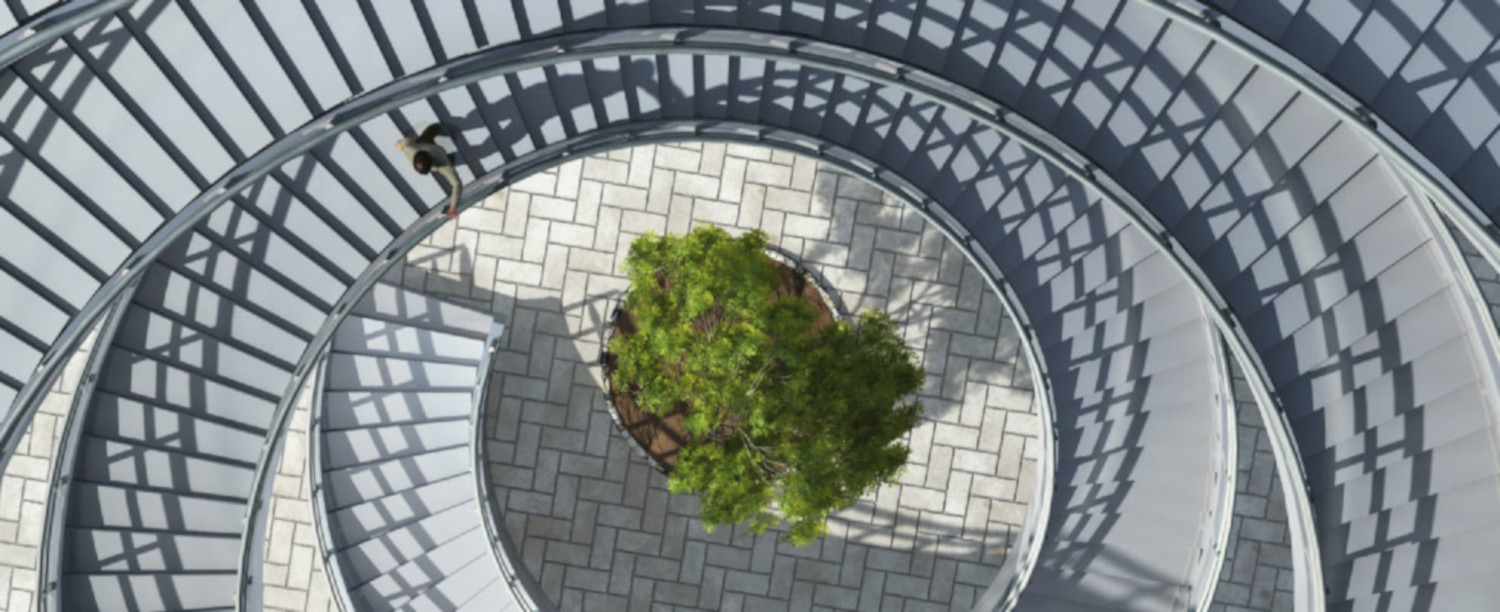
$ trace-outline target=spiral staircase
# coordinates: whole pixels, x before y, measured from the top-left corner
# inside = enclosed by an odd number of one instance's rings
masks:
[[[596,0],[249,3],[9,0],[0,17],[0,257],[0,447],[9,459],[68,356],[100,326],[54,468],[37,596],[43,609],[260,609],[269,493],[298,392],[326,358],[313,457],[328,573],[343,606],[453,609],[475,599],[521,604],[527,585],[511,577],[498,508],[460,474],[472,465],[470,396],[489,327],[378,309],[381,301],[444,309],[376,282],[442,220],[440,184],[405,171],[390,138],[434,120],[448,125],[458,150],[465,208],[533,173],[582,156],[645,143],[704,140],[752,144],[803,154],[867,179],[922,213],[978,264],[1020,328],[1044,423],[1042,470],[1025,527],[978,609],[1207,609],[1224,557],[1236,487],[1234,403],[1253,400],[1264,421],[1288,508],[1297,610],[1484,610],[1500,597],[1500,469],[1496,456],[1496,287],[1500,106],[1492,52],[1500,38],[1500,6],[1484,0],[1309,3],[1033,0],[600,2]],[[398,490],[349,485],[350,471],[431,460],[434,471]],[[386,393],[423,424],[362,420],[351,397]],[[362,375],[429,360],[431,389],[396,388]],[[433,575],[418,557],[438,552],[411,532],[438,523],[458,549]],[[464,586],[450,597],[390,594],[423,581]],[[394,426],[424,446],[400,450],[377,443]],[[444,510],[475,507],[450,524]]]

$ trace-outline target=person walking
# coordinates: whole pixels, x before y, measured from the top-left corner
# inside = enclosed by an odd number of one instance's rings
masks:
[[[450,189],[450,202],[445,214],[450,219],[456,219],[458,215],[458,205],[462,186],[462,182],[454,166],[454,158],[442,146],[435,143],[434,139],[442,133],[443,126],[437,122],[426,126],[419,135],[414,136],[409,133],[403,138],[396,142],[396,147],[404,153],[418,173],[425,175],[435,172],[446,180]]]

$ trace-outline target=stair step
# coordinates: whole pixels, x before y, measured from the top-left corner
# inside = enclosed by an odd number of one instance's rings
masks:
[[[1466,485],[1418,498],[1401,505],[1371,513],[1367,507],[1342,507],[1342,517],[1328,511],[1320,515],[1318,523],[1320,538],[1324,543],[1321,551],[1324,561],[1330,565],[1346,561],[1345,551],[1363,551],[1380,538],[1382,530],[1420,525],[1431,526],[1422,534],[1428,538],[1440,538],[1477,529],[1500,521],[1500,492],[1495,488],[1494,476],[1485,476]]]
[[[237,537],[242,531],[243,504],[220,499],[198,497],[187,493],[172,493],[143,490],[133,488],[77,481],[73,485],[69,500],[69,525],[96,528],[138,528],[220,533]]]
[[[451,539],[422,557],[385,573],[371,581],[355,588],[353,594],[355,601],[365,609],[378,610],[400,607],[418,596],[426,589],[440,582],[444,577],[457,573],[469,565],[477,563],[493,565],[488,540],[476,524],[472,532]]]
[[[1377,593],[1395,589],[1445,583],[1451,580],[1482,574],[1500,574],[1500,556],[1494,553],[1500,549],[1500,522],[1493,522],[1482,527],[1436,539],[1415,539],[1404,526],[1392,526],[1394,533],[1385,540],[1370,543],[1380,545],[1377,553],[1358,556],[1335,564],[1324,563],[1324,573],[1331,593]]]
[[[1440,589],[1431,584],[1401,587],[1374,593],[1368,593],[1351,600],[1329,601],[1327,607],[1330,612],[1424,610],[1447,611],[1492,610],[1500,599],[1500,572],[1490,571],[1468,576],[1444,580]]]
[[[1191,285],[1184,282],[1140,301],[1140,296],[1131,296],[1133,300],[1130,304],[1121,304],[1119,295],[1106,295],[1090,301],[1087,308],[1069,309],[1047,319],[1046,323],[1037,326],[1037,335],[1043,347],[1049,350],[1060,344],[1067,343],[1071,346],[1070,354],[1093,350],[1099,346],[1111,346],[1125,341],[1127,333],[1142,337],[1152,337],[1186,321],[1203,319],[1204,314]]]
[[[1454,322],[1453,303],[1440,296],[1389,322],[1330,356],[1303,358],[1288,354],[1286,359],[1301,359],[1307,364],[1296,376],[1272,377],[1272,385],[1284,398],[1284,404],[1324,407],[1415,359],[1454,347],[1464,349],[1462,365],[1449,369],[1433,370],[1430,379],[1420,379],[1423,384],[1446,384],[1445,379],[1456,377],[1461,381],[1474,376],[1474,367],[1468,345],[1469,341]],[[1354,367],[1340,359],[1380,355],[1380,360],[1363,362]],[[1353,370],[1344,376],[1319,375],[1339,366]],[[1328,342],[1315,334],[1309,334],[1303,342],[1310,344]],[[1302,414],[1292,414],[1293,421]],[[1265,351],[1269,360],[1271,351]]]
[[[494,588],[505,584],[491,567],[487,567],[481,558],[447,577],[406,604],[403,609],[418,612],[444,612],[452,610],[472,609],[499,612],[514,609],[509,593],[505,593],[503,598],[493,597],[487,600],[479,596],[483,593],[500,593]]]
[[[510,589],[509,584],[502,579],[496,579],[488,584],[479,592],[461,604],[458,608],[461,612],[473,611],[478,612],[512,612],[520,609]],[[424,606],[426,598],[425,596],[412,604],[411,610],[432,611],[445,610],[450,608],[442,607],[428,607]]]
[[[85,435],[79,442],[76,477],[103,484],[131,485],[243,499],[248,494],[253,476],[253,468],[214,461],[204,458]]]
[[[1430,451],[1488,427],[1485,412],[1473,408],[1484,404],[1483,392],[1477,384],[1470,384],[1423,406],[1405,411],[1401,416],[1369,426],[1360,433],[1340,439],[1331,447],[1327,446],[1326,420],[1302,421],[1297,442],[1304,450],[1303,461],[1311,483],[1318,488],[1325,483],[1339,483],[1356,478],[1364,473],[1403,461],[1424,452]],[[1362,410],[1352,407],[1337,414],[1347,421],[1339,424],[1349,428],[1349,421],[1357,421],[1373,416]]]
[[[237,581],[237,574],[232,568],[228,571],[218,572],[190,571],[178,572],[100,573],[67,573],[62,576],[61,589],[66,595],[66,610],[115,611],[123,609],[122,604],[127,601],[134,609],[147,610],[233,610]]]
[[[321,443],[325,470],[332,470],[377,461],[394,459],[421,454],[468,443],[470,437],[469,420],[412,423],[399,425],[343,430],[324,433]]]
[[[473,409],[473,396],[471,391],[381,391],[348,390],[344,391],[325,391],[323,398],[323,432],[328,432],[352,428],[400,424],[432,420],[469,417]]]
[[[223,458],[224,460],[254,465],[259,459],[263,435],[238,424],[231,426],[220,420],[203,418],[197,414],[143,403],[115,396],[100,395],[95,402],[88,424],[88,435],[138,441],[147,446],[178,448],[186,452]]]
[[[399,358],[333,353],[328,356],[325,385],[328,390],[413,391],[446,390],[472,390],[478,380],[474,364],[456,364],[414,360]]]
[[[1202,370],[1202,362],[1190,361],[1154,374],[1153,378],[1173,377],[1180,384],[1168,385],[1154,385],[1146,383],[1146,401],[1153,405],[1174,404],[1210,396],[1216,381],[1202,376],[1184,375],[1187,370]],[[1133,408],[1131,404],[1120,400],[1134,388],[1133,382],[1089,391],[1080,394],[1075,391],[1073,398],[1060,399],[1057,404],[1059,420],[1069,416],[1067,411],[1085,407],[1089,410],[1088,420],[1101,420],[1105,418],[1119,418]]]
[[[1203,334],[1204,322],[1200,318],[1184,321],[1167,331],[1160,332],[1149,339],[1127,345],[1113,345],[1097,350],[1087,351],[1088,359],[1075,367],[1071,359],[1069,363],[1054,363],[1058,368],[1054,370],[1055,388],[1062,389],[1078,388],[1092,390],[1123,386],[1147,377],[1174,370],[1185,363],[1202,362],[1208,340]],[[1067,403],[1066,398],[1058,403]]]
[[[64,571],[70,573],[236,571],[239,549],[239,534],[218,536],[174,534],[163,532],[126,529],[100,529],[67,527],[65,540]]]
[[[494,315],[470,308],[456,305],[422,293],[412,291],[386,283],[377,283],[368,295],[350,311],[361,316],[390,320],[419,327],[478,338],[487,337]]]
[[[456,506],[413,523],[391,531],[339,551],[348,584],[363,583],[423,557],[429,552],[456,537],[479,528],[478,514],[473,507]]]
[[[351,315],[336,330],[331,345],[334,351],[346,353],[406,358],[427,361],[439,361],[459,363],[475,363],[483,355],[484,339],[432,329],[424,329],[413,324]]]
[[[462,504],[474,502],[476,493],[473,480],[465,473],[443,480],[351,506],[330,511],[330,526],[336,530],[335,537],[339,548],[345,548],[368,539],[373,536]]]
[[[465,445],[412,457],[403,458],[350,468],[326,472],[324,483],[328,507],[339,508],[390,495],[421,486],[455,475],[468,472],[472,461],[470,449]]]
[[[1049,611],[1082,610],[1108,610],[1154,612],[1179,608],[1186,594],[1183,586],[1176,584],[1119,577],[1096,572],[1080,573],[1054,570],[1040,566],[1033,575],[1017,606],[1018,610],[1045,610]],[[1117,559],[1118,563],[1129,564],[1130,559]]]
[[[1311,418],[1322,418],[1339,423],[1344,430],[1355,427],[1344,423],[1376,425],[1396,417],[1405,409],[1426,404],[1476,379],[1477,375],[1469,364],[1470,352],[1464,342],[1450,342],[1423,354],[1408,357],[1407,361],[1388,368],[1378,376],[1364,380],[1320,382],[1316,388],[1309,385],[1301,388],[1301,394],[1292,396],[1299,401],[1315,394],[1324,398],[1320,403],[1288,410],[1287,417],[1294,434],[1305,428],[1304,421]],[[1413,385],[1412,381],[1421,381],[1421,385]]]
[[[1338,483],[1331,483],[1309,474],[1309,485],[1314,499],[1329,497],[1372,512],[1406,503],[1411,497],[1439,493],[1487,476],[1494,476],[1497,471],[1489,432],[1481,429],[1455,441],[1384,467],[1364,472],[1354,478]]]

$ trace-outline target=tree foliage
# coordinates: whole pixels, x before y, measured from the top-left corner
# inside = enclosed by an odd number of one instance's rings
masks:
[[[612,374],[615,388],[628,391],[642,410],[661,416],[685,406],[684,425],[692,438],[681,452],[668,484],[673,492],[696,494],[700,500],[700,519],[710,531],[717,525],[745,523],[758,533],[786,520],[788,541],[802,546],[826,534],[826,517],[900,474],[909,452],[900,439],[920,422],[921,403],[901,400],[919,390],[925,376],[887,313],[863,312],[855,325],[841,321],[814,331],[815,309],[803,299],[774,297],[782,279],[775,265],[764,253],[766,236],[757,230],[734,239],[718,227],[701,226],[686,236],[644,234],[632,244],[625,267],[633,287],[623,307],[634,316],[637,333],[619,335],[610,344],[618,363]]]

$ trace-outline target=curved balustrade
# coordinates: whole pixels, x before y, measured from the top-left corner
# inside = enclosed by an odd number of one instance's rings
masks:
[[[640,5],[598,7],[529,2],[479,7],[462,18],[447,4],[417,10],[404,28],[392,9],[265,14],[246,4],[132,6],[128,14],[17,63],[6,103],[28,108],[2,125],[19,189],[60,195],[56,213],[0,199],[18,238],[0,257],[9,284],[0,333],[31,349],[8,356],[1,382],[19,394],[5,425],[8,444],[29,418],[35,388],[128,283],[150,274],[210,284],[225,264],[244,277],[204,293],[228,297],[235,321],[274,321],[288,340],[229,335],[213,318],[189,325],[185,314],[136,296],[135,335],[119,340],[113,367],[226,384],[277,433],[287,394],[276,377],[306,375],[295,346],[320,340],[322,320],[363,283],[364,269],[423,207],[414,185],[374,143],[418,116],[451,119],[462,128],[459,149],[474,175],[593,130],[654,119],[734,119],[803,133],[814,153],[835,143],[916,187],[913,197],[972,237],[1010,284],[1041,283],[1075,258],[1071,250],[1034,258],[1055,230],[1080,232],[1081,249],[1119,250],[1132,235],[1162,268],[1188,280],[1248,372],[1277,443],[1300,549],[1321,558],[1298,569],[1300,605],[1319,608],[1321,573],[1328,573],[1332,606],[1384,601],[1471,602],[1489,569],[1461,544],[1489,542],[1496,527],[1477,518],[1500,508],[1494,489],[1473,484],[1496,472],[1488,430],[1473,419],[1491,411],[1493,346],[1467,341],[1483,331],[1473,319],[1440,316],[1471,299],[1438,247],[1450,238],[1426,227],[1361,129],[1308,97],[1300,87],[1137,3],[1021,3],[936,2],[864,12],[859,4],[779,5],[735,12]],[[1110,213],[1069,212],[1053,228],[1052,211],[999,222],[1007,199],[1051,188],[1029,169],[1050,164],[1105,194]],[[541,40],[506,49],[507,68],[496,70],[489,52],[448,60],[469,49],[569,29],[634,26],[660,22],[701,23],[803,33],[803,38],[741,32],[630,32]],[[155,445],[123,446],[142,456],[230,470],[237,464]],[[157,346],[156,335],[203,334],[214,361]],[[236,302],[252,288],[282,293],[299,306],[282,313]],[[1378,525],[1421,508],[1439,517],[1400,535]],[[1389,558],[1435,560],[1400,576],[1368,569]],[[1477,153],[1457,162],[1465,190],[1487,175]],[[1066,305],[1017,294],[1039,323]],[[1136,226],[1118,238],[1093,228],[1107,217]],[[1440,128],[1418,128],[1415,143],[1452,141]],[[329,111],[344,95],[373,88],[403,74],[413,74]],[[163,246],[191,248],[174,261],[149,263]],[[141,58],[139,72],[100,70],[129,57]],[[36,214],[70,214],[86,222],[67,227]],[[149,144],[150,156],[120,158],[131,142]],[[1408,441],[1401,449],[1367,445],[1392,434]],[[257,451],[256,466],[275,461],[275,441]],[[1316,543],[1308,520],[1308,493],[1318,512]],[[101,444],[128,444],[91,425]],[[279,193],[264,205],[245,188]],[[1053,367],[1054,376],[1072,386],[1078,375]],[[446,90],[420,109],[396,109]],[[1374,543],[1350,538],[1374,525]],[[261,422],[240,430],[265,441]],[[860,54],[857,47],[884,53],[900,62]],[[1468,104],[1464,84],[1449,104]],[[1383,501],[1368,487],[1386,482]],[[292,129],[314,113],[326,119]]]
[[[1211,503],[1199,533],[1199,553],[1206,560],[1192,565],[1196,574],[1190,576],[1192,609],[1208,609],[1223,582],[1221,578],[1223,568],[1230,554],[1229,541],[1233,531],[1233,515],[1239,503],[1238,464],[1240,449],[1237,419],[1239,412],[1239,403],[1245,399],[1236,391],[1246,382],[1226,348],[1221,334],[1212,344],[1213,361],[1219,369],[1217,380],[1219,388],[1214,392],[1220,408],[1214,412],[1215,424],[1213,447],[1218,453],[1208,475],[1218,495]]]
[[[60,576],[60,565],[63,554],[61,547],[63,539],[57,531],[62,529],[72,508],[68,494],[70,490],[67,486],[78,459],[81,432],[79,415],[83,414],[95,391],[105,362],[106,348],[110,339],[114,336],[128,303],[122,300],[116,304],[101,323],[96,338],[96,345],[91,352],[80,384],[74,391],[73,404],[61,423],[59,447],[49,475],[52,484],[48,492],[48,513],[42,538],[44,545],[40,552],[37,565],[43,575]],[[37,609],[52,610],[59,609],[58,599],[62,585],[56,580],[42,582],[37,593]]]

